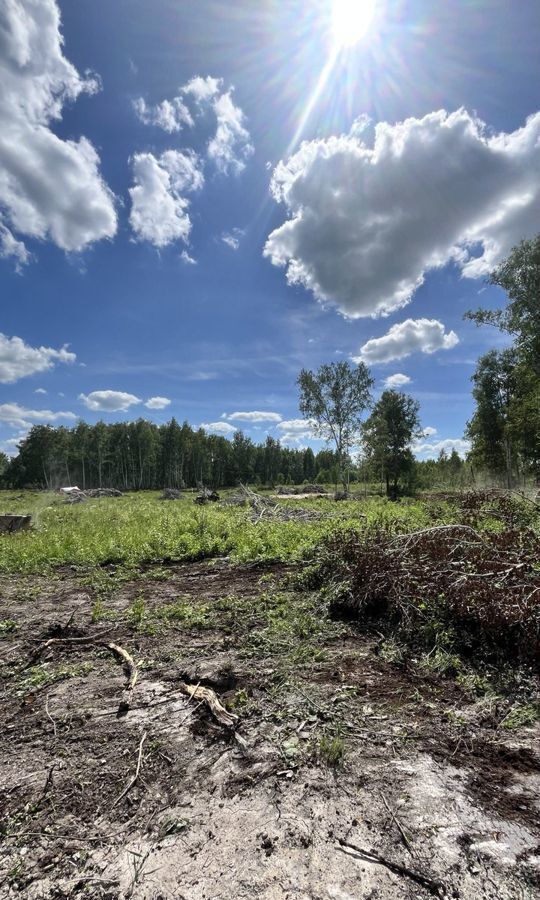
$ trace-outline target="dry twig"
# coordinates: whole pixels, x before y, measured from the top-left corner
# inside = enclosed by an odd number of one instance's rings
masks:
[[[363,849],[342,839],[338,839],[339,849],[351,856],[355,856],[365,861],[382,865],[390,871],[396,874],[406,877],[428,890],[432,895],[440,898],[444,898],[448,896],[445,888],[442,882],[400,864],[390,861],[375,851]]]
[[[135,773],[121,793],[113,803],[111,808],[114,808],[127,794],[130,791],[137,781],[139,776],[142,760],[143,745],[147,737],[147,732],[144,732],[139,745],[137,765]]]

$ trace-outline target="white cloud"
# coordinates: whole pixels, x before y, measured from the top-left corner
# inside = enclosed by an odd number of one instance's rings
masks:
[[[431,426],[428,426],[423,429],[423,436],[426,437],[430,437],[436,434],[437,433],[437,429]]]
[[[188,213],[189,203],[183,193],[199,190],[205,181],[196,154],[190,151],[169,150],[157,157],[150,153],[139,153],[134,155],[131,161],[133,170],[134,186],[129,189],[132,205],[130,216],[130,224],[138,239],[148,241],[158,248],[164,247],[176,240],[187,241],[191,228],[191,223]]]
[[[59,350],[46,347],[32,347],[25,343],[23,339],[15,336],[10,338],[0,332],[0,383],[12,383],[21,378],[52,369],[56,362],[73,363],[76,359],[76,355],[68,350],[66,345]]]
[[[186,250],[183,250],[180,255],[180,258],[184,264],[189,265],[197,265],[197,260],[191,256]]]
[[[520,240],[540,231],[540,112],[530,117],[522,128],[510,133],[494,134],[463,108],[451,114],[444,111],[433,112],[421,119],[411,118],[393,125],[381,121],[375,128],[372,146],[367,143],[364,131],[354,128],[347,134],[303,143],[296,154],[276,166],[270,186],[274,198],[285,205],[288,219],[269,235],[264,252],[276,266],[286,267],[288,282],[302,284],[320,300],[333,302],[345,314],[353,318],[388,313],[406,305],[429,271],[453,260],[467,277],[483,276]]]
[[[220,435],[229,435],[237,431],[237,428],[230,424],[226,422],[220,421],[222,422],[206,423],[202,423],[200,426],[203,430]]]
[[[384,382],[385,388],[392,389],[399,388],[411,383],[411,378],[405,374],[397,373],[387,377]]]
[[[215,164],[218,170],[224,174],[232,173],[239,174],[245,167],[247,159],[253,154],[254,150],[249,133],[245,126],[245,116],[241,109],[235,105],[232,99],[232,93],[229,91],[214,99],[213,106],[217,122],[216,134],[209,143],[207,150],[208,156]]]
[[[222,417],[234,421],[240,421],[256,423],[263,422],[270,422],[281,423],[283,417],[278,413],[274,412],[256,411],[248,411],[244,412],[240,411],[229,414],[223,414]]]
[[[312,437],[311,434],[302,435],[298,435],[293,433],[285,433],[279,437],[280,444],[296,449],[301,450],[305,449],[307,445],[302,441],[306,437]]]
[[[99,88],[98,78],[87,75],[81,76],[63,54],[63,39],[60,32],[60,12],[56,0],[6,0],[0,14],[0,82],[3,86],[0,101],[0,203],[2,226],[0,237],[0,254],[13,256],[18,266],[27,262],[30,257],[21,237],[48,239],[65,251],[80,251],[96,240],[113,237],[117,227],[113,196],[99,174],[99,156],[88,138],[63,140],[51,131],[51,124],[61,119],[64,105],[75,100],[82,93],[94,94]]]
[[[41,388],[36,388],[38,389],[35,389],[34,393],[39,394],[43,394],[43,395],[47,394],[47,391],[45,389]]]
[[[191,95],[195,100],[199,104],[212,100],[220,91],[222,84],[222,80],[208,76],[205,77],[197,76],[193,78],[181,89],[184,94]]]
[[[154,106],[148,106],[143,98],[138,98],[133,104],[136,113],[141,122],[147,125],[154,125],[161,128],[168,133],[178,132],[182,129],[184,125],[193,126],[193,119],[189,110],[180,97],[176,97],[171,101],[165,100]]]
[[[289,420],[281,421],[276,427],[283,432],[282,440],[288,439],[289,443],[292,437],[301,438],[311,438],[315,437],[314,429],[316,424],[314,419],[293,419]]]
[[[134,101],[134,108],[140,120],[146,124],[158,126],[169,133],[178,132],[185,125],[192,126],[196,118],[211,109],[216,118],[216,130],[207,147],[207,156],[222,174],[238,174],[245,168],[246,162],[254,151],[246,125],[244,111],[233,102],[233,89],[223,90],[223,79],[196,76],[180,88],[178,95],[170,100],[166,99],[155,106],[148,106],[143,97]],[[185,101],[190,99],[195,106],[195,110],[190,110]]]
[[[30,261],[31,255],[22,241],[17,240],[9,229],[0,222],[0,258],[8,259],[11,258],[15,261],[15,269],[19,274],[22,270],[22,267]]]
[[[459,438],[455,439],[446,439],[435,442],[415,443],[412,447],[413,452],[417,455],[422,455],[428,458],[436,458],[442,450],[449,454],[454,450],[463,457],[468,453],[471,447],[470,442],[464,439]]]
[[[86,395],[80,393],[79,398],[90,411],[105,411],[109,412],[120,411],[127,411],[132,405],[141,404],[141,399],[132,394],[120,391],[108,390],[94,391]]]
[[[159,396],[157,396],[148,399],[144,404],[148,409],[159,410],[163,409],[170,405],[171,400],[167,398]]]
[[[422,319],[415,320],[409,319],[392,326],[384,336],[368,340],[360,349],[359,357],[353,357],[353,362],[382,363],[402,359],[416,352],[431,354],[439,350],[449,350],[458,344],[459,340],[454,331],[445,332],[444,324],[436,320]]]
[[[245,232],[241,229],[237,228],[233,228],[231,232],[226,232],[222,233],[221,238],[222,242],[229,246],[233,250],[238,250],[240,243],[240,239],[244,236]]]
[[[23,428],[28,428],[32,422],[42,422],[44,423],[55,422],[62,419],[69,420],[74,420],[77,418],[74,413],[61,411],[55,412],[48,410],[34,410],[23,407],[16,403],[8,403],[4,404],[0,404],[0,422],[4,422],[12,427]]]

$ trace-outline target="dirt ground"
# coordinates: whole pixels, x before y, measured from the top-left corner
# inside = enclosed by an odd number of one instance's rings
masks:
[[[277,643],[275,653],[253,639],[259,626],[255,612],[258,598],[284,589],[291,572],[286,567],[236,566],[220,561],[144,570],[114,584],[99,615],[102,582],[68,567],[53,577],[0,578],[2,634],[0,672],[2,742],[0,748],[0,897],[165,900],[287,900],[401,900],[433,896],[502,900],[540,897],[540,779],[537,726],[503,730],[490,703],[476,701],[453,681],[384,660],[377,641],[347,629],[330,634],[318,653],[294,664]],[[204,704],[179,692],[179,681],[210,687],[239,718],[235,731],[220,725]],[[139,669],[128,710],[122,705],[124,674],[104,641],[113,641],[130,653]],[[151,614],[182,599],[182,618],[156,622]]]

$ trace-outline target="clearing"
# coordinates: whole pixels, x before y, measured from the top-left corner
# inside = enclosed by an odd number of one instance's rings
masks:
[[[44,534],[5,537],[21,547],[15,575],[13,549],[0,577],[2,729],[0,773],[1,818],[0,897],[214,900],[263,897],[269,900],[397,900],[430,896],[514,900],[540,896],[540,822],[539,721],[520,700],[519,687],[504,696],[486,687],[479,675],[441,671],[430,655],[403,658],[398,643],[349,621],[332,618],[325,595],[313,587],[295,548],[280,560],[215,559],[62,565],[40,572],[28,554],[33,539],[39,553]],[[55,516],[81,524],[99,506],[114,518],[123,498],[52,510],[41,526],[55,541]],[[210,687],[235,720],[230,727],[217,720],[197,690]],[[129,654],[137,670],[137,682],[128,692],[119,654],[106,646],[112,642]],[[312,507],[342,516],[342,505],[316,499]],[[226,516],[244,516],[243,532],[271,526],[249,522],[245,511],[227,510]],[[416,507],[410,514],[411,531],[422,516]],[[319,521],[301,525],[319,534]]]

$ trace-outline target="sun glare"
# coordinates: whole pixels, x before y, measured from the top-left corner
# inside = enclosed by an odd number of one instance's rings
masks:
[[[340,47],[351,47],[363,38],[367,32],[374,17],[376,0],[333,0],[332,21],[332,26],[335,43]]]

